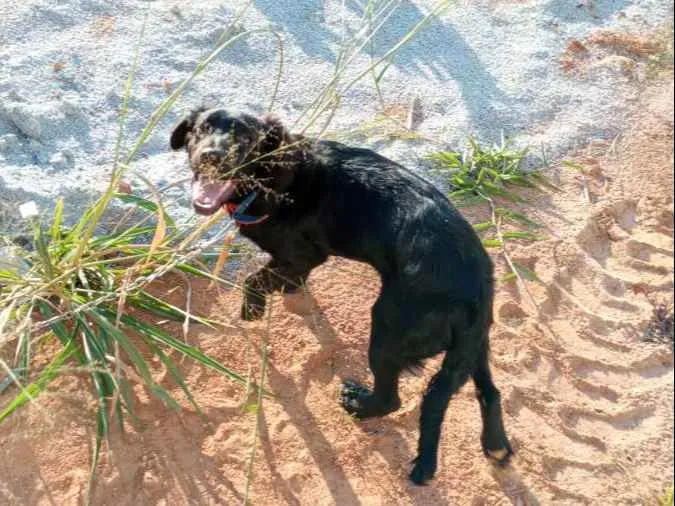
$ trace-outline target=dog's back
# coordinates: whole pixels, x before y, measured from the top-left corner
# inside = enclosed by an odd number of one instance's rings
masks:
[[[306,201],[313,203],[302,215],[303,220],[311,220],[312,226],[302,231],[308,235],[314,227],[316,236],[311,239],[330,254],[367,262],[377,269],[385,282],[395,279],[409,283],[411,294],[457,302],[478,303],[492,296],[492,263],[473,229],[445,196],[429,182],[403,167],[369,150],[349,147],[339,143],[322,141],[316,148],[317,163],[300,168],[301,174],[298,180],[311,180],[313,184],[299,189],[304,195],[297,195],[294,187],[289,188],[295,203]]]

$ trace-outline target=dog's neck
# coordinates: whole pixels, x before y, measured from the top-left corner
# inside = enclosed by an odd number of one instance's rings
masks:
[[[280,148],[278,153],[271,156],[269,161],[261,161],[262,173],[269,173],[272,177],[273,184],[268,186],[264,181],[258,183],[251,191],[257,192],[257,196],[248,208],[248,214],[253,216],[272,215],[281,207],[293,204],[292,197],[288,193],[298,175],[304,167],[311,163],[311,151],[308,144],[311,141],[299,135],[289,135],[287,142],[288,149]]]

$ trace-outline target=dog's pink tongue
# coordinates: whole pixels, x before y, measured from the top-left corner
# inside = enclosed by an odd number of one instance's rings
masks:
[[[192,184],[192,197],[193,205],[196,211],[201,214],[213,214],[228,201],[234,192],[234,184],[230,181],[220,182],[210,180],[201,174]]]

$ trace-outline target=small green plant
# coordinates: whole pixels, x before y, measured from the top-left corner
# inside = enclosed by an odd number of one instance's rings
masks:
[[[440,151],[427,156],[433,162],[435,170],[447,174],[447,179],[452,186],[450,197],[461,204],[470,204],[493,197],[497,197],[514,202],[524,202],[523,198],[512,191],[512,187],[536,187],[536,181],[543,179],[538,171],[527,172],[521,166],[528,149],[515,150],[505,143],[486,148],[478,144],[472,137],[469,141],[469,149],[465,154],[452,151]]]
[[[674,506],[674,489],[672,485],[671,487],[664,492],[658,499],[658,506]]]
[[[95,211],[91,208],[72,228],[62,226],[63,201],[58,201],[52,222],[46,231],[36,215],[31,217],[33,249],[12,248],[15,259],[13,265],[6,264],[0,271],[0,331],[3,343],[15,343],[15,367],[2,363],[5,370],[19,387],[19,393],[0,410],[0,422],[45,390],[58,376],[65,362],[74,358],[79,368],[89,373],[94,394],[98,400],[97,433],[92,472],[93,477],[101,446],[109,431],[109,413],[114,413],[119,424],[123,426],[126,415],[135,418],[130,391],[129,372],[140,378],[148,390],[172,408],[179,409],[178,401],[153,379],[148,361],[140,350],[144,348],[164,365],[175,384],[180,387],[197,412],[201,412],[171,356],[171,352],[177,352],[242,384],[246,383],[245,378],[182,340],[172,336],[158,326],[146,323],[137,313],[152,314],[166,319],[217,327],[219,322],[198,316],[155,297],[147,289],[148,283],[173,270],[214,279],[213,275],[192,263],[198,252],[184,253],[177,243],[179,238],[172,221],[160,204],[137,196],[118,195],[137,206],[156,219],[157,225],[147,225],[143,221],[121,231],[84,238],[87,221]],[[32,362],[35,348],[51,339],[56,339],[62,347],[46,369],[33,371]],[[139,239],[147,236],[153,237],[149,243]]]
[[[434,170],[444,175],[451,186],[449,197],[460,207],[484,204],[490,206],[491,216],[489,221],[474,224],[475,230],[484,236],[482,242],[486,248],[500,248],[511,270],[503,281],[519,280],[540,281],[535,272],[509,259],[506,247],[507,241],[536,241],[540,239],[537,231],[542,228],[541,224],[512,208],[516,204],[523,206],[527,200],[517,192],[517,188],[536,188],[541,185],[554,186],[541,174],[541,170],[525,170],[522,164],[529,150],[525,149],[518,150],[511,147],[503,139],[500,145],[489,147],[482,146],[473,139],[469,139],[469,149],[463,153],[452,151],[440,151],[428,155]]]

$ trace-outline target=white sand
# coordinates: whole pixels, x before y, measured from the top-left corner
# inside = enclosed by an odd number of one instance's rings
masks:
[[[145,14],[148,18],[127,128],[127,139],[135,139],[153,111],[167,95],[166,87],[175,87],[210,50],[243,1],[204,1],[189,7],[185,2],[4,0],[0,5],[0,187],[2,198],[0,230],[16,224],[12,203],[35,199],[46,208],[59,194],[65,197],[71,213],[77,212],[95,189],[102,187],[110,170],[121,97]],[[423,115],[419,131],[460,150],[471,133],[488,142],[498,141],[502,131],[519,144],[545,148],[552,157],[592,137],[611,138],[636,97],[635,80],[643,79],[645,60],[639,60],[629,76],[614,65],[601,65],[583,78],[566,77],[559,63],[569,41],[604,27],[635,33],[651,32],[672,17],[671,0],[537,0],[529,1],[483,0],[479,2],[458,2],[400,52],[380,84],[387,106],[404,109],[412,96],[420,96]],[[270,27],[283,35],[285,43],[285,67],[275,111],[287,122],[293,122],[330,77],[341,40],[355,27],[361,12],[356,1],[263,0],[255,2],[240,23],[243,29]],[[171,125],[183,111],[198,104],[219,105],[261,114],[271,97],[277,55],[273,38],[266,34],[254,36],[224,52],[195,83],[158,127],[135,164],[159,186],[187,175],[184,156],[170,153],[167,141]],[[372,80],[365,79],[346,94],[330,130],[337,132],[357,128],[375,117],[379,106]],[[374,55],[381,55],[429,10],[432,2],[403,2],[375,41]],[[363,137],[357,140],[413,168],[421,167],[421,157],[439,145],[429,142],[392,141]],[[174,189],[178,216],[190,216],[183,188]],[[365,53],[350,66],[351,74],[366,67],[371,58]]]

